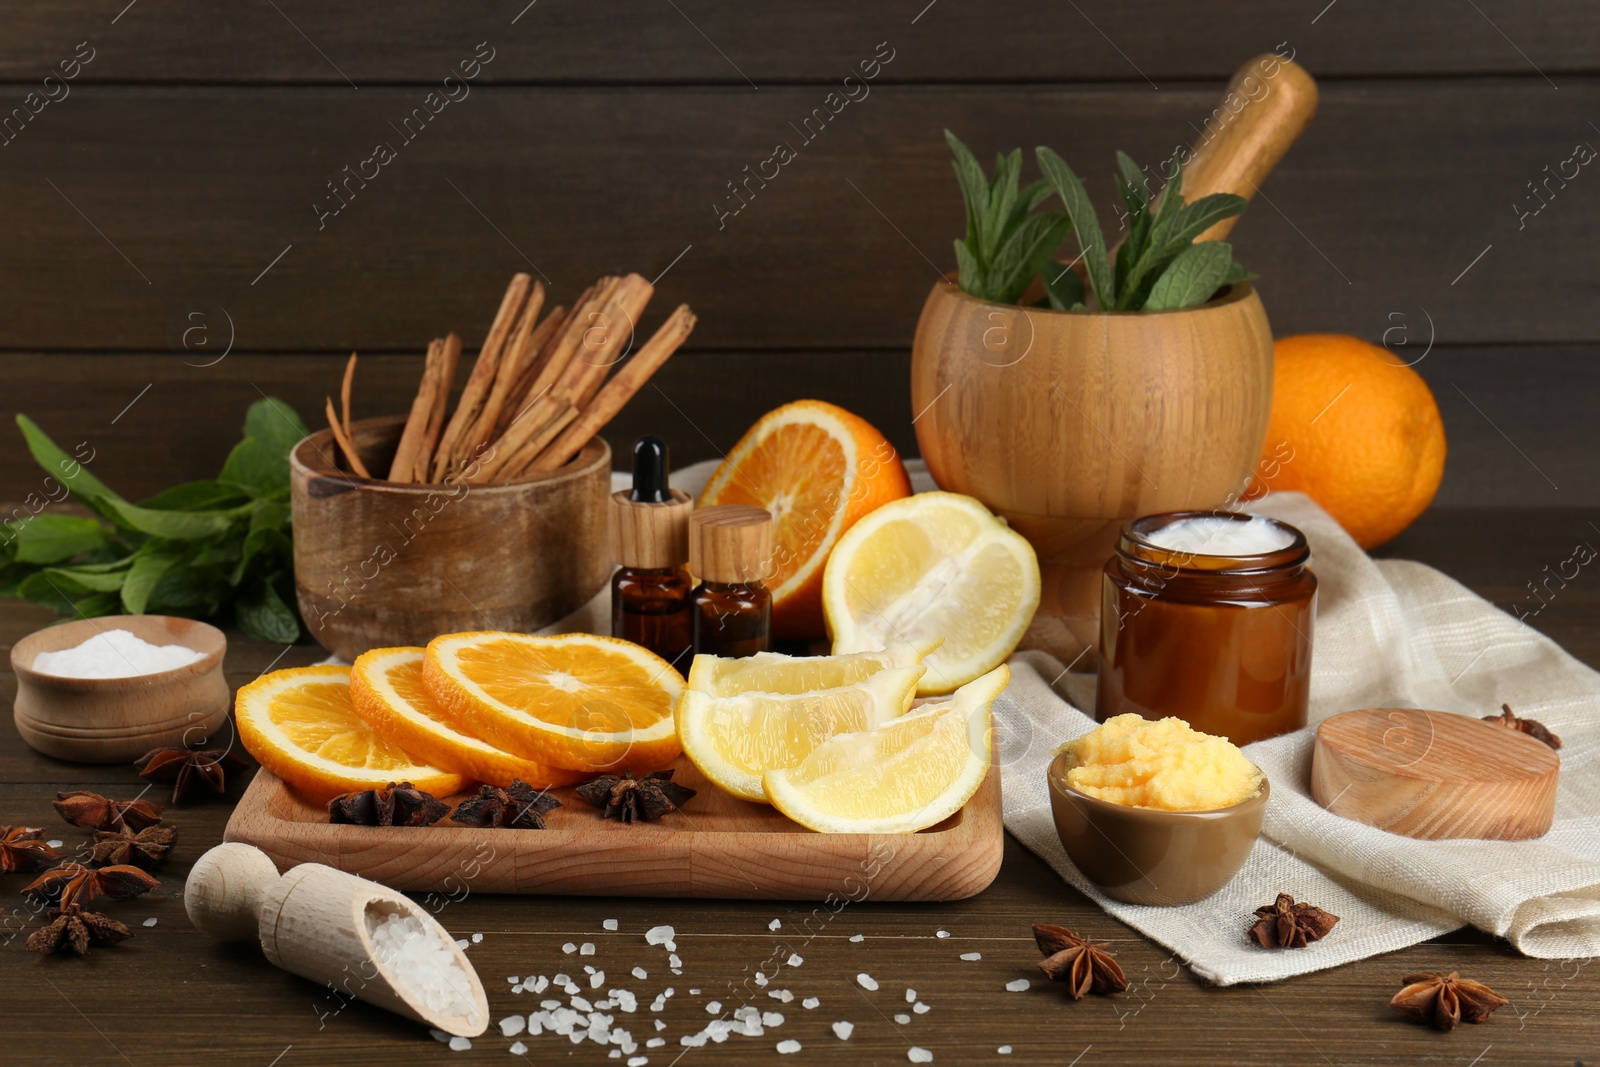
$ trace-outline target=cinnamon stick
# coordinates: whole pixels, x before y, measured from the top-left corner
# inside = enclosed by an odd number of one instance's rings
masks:
[[[551,340],[565,323],[566,309],[558,304],[549,313],[526,341],[525,350],[519,357],[520,366],[515,381],[509,386],[506,400],[497,418],[492,439],[497,440],[504,434],[508,426],[524,412],[537,397],[530,395],[530,388],[542,365],[542,361],[548,354]]]
[[[516,325],[505,343],[493,381],[481,409],[458,447],[458,454],[464,457],[476,455],[494,437],[494,429],[511,395],[511,390],[526,360],[532,358],[527,349],[545,299],[545,290],[543,284],[536,281],[518,317]]]
[[[550,355],[543,360],[540,371],[529,388],[532,395],[539,396],[551,391],[565,373],[576,352],[585,332],[592,323],[592,316],[597,315],[621,280],[607,275],[585,291],[573,307],[552,345]]]
[[[543,422],[537,432],[502,465],[499,474],[491,480],[497,484],[507,483],[536,472],[533,463],[552,441],[580,416],[578,409],[570,403],[564,401],[556,409],[554,414]]]
[[[477,417],[495,377],[505,340],[527,295],[531,280],[529,274],[519,273],[513,276],[454,412],[446,427],[434,457],[431,475],[434,482],[442,481],[446,472],[454,466],[465,453],[463,443],[469,429]]]
[[[357,353],[353,351],[347,363],[341,387],[342,423],[346,438],[351,437],[351,398],[354,372],[357,360]]]
[[[428,346],[422,377],[392,462],[388,480],[392,482],[409,483],[415,480],[418,453],[422,447],[435,404],[442,365],[443,339],[434,339]]]
[[[371,477],[339,420],[332,398],[325,397],[325,413],[333,436],[353,472],[363,478]]]
[[[605,303],[592,315],[591,320],[581,334],[577,350],[562,376],[552,390],[554,394],[568,396],[580,410],[594,398],[612,368],[631,347],[639,320],[653,293],[653,287],[638,274],[629,274],[620,280]]]
[[[697,318],[686,304],[678,307],[629,361],[603,386],[584,410],[538,457],[528,468],[528,472],[556,470],[572,459],[622,408],[683,343],[693,330]]]
[[[429,417],[425,434],[416,455],[412,480],[419,483],[427,483],[430,477],[437,446],[443,429],[461,353],[461,340],[453,331],[444,339],[440,357],[439,386],[434,397],[434,405]]]

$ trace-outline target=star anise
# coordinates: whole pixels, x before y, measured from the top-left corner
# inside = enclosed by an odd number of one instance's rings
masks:
[[[43,828],[0,826],[0,872],[11,873],[45,869],[63,858],[60,853],[43,839],[44,832]]]
[[[449,806],[429,793],[417,789],[409,782],[391,783],[385,788],[346,793],[331,800],[328,805],[329,822],[373,826],[427,826],[439,821],[450,811]]]
[[[93,830],[110,830],[126,824],[136,830],[161,823],[161,807],[143,800],[115,801],[95,793],[81,790],[58,792],[54,807],[64,820],[73,825]]]
[[[1541,723],[1536,720],[1518,717],[1507,704],[1502,704],[1502,714],[1483,716],[1483,720],[1520,731],[1542,742],[1553,749],[1560,749],[1562,745],[1560,738]]]
[[[514,779],[511,785],[503,789],[489,785],[482,785],[476,795],[464,801],[452,812],[451,817],[458,824],[477,827],[500,827],[534,829],[545,829],[544,815],[560,806],[560,801],[546,791],[537,790],[521,779]]]
[[[1274,903],[1254,910],[1257,920],[1249,931],[1249,935],[1264,948],[1301,948],[1326,936],[1338,921],[1339,917],[1309,904],[1296,902],[1289,894],[1279,893]]]
[[[1446,974],[1428,972],[1409,975],[1402,978],[1403,989],[1391,999],[1391,1005],[1412,1020],[1431,1024],[1442,1031],[1450,1031],[1462,1020],[1474,1024],[1484,1022],[1497,1009],[1509,1003],[1507,999],[1481,983],[1460,978],[1457,972]]]
[[[696,795],[696,790],[672,782],[673,770],[651,772],[637,780],[631,770],[624,770],[622,775],[603,775],[576,787],[575,793],[593,807],[602,808],[602,818],[615,818],[625,823],[652,820],[681,809],[682,805]]]
[[[111,865],[93,869],[76,862],[67,862],[45,872],[23,889],[24,894],[39,900],[53,902],[62,910],[74,905],[86,905],[101,896],[113,899],[125,899],[141,895],[160,884],[156,878],[133,865]]]
[[[51,909],[52,922],[32,933],[25,945],[28,949],[48,955],[69,948],[78,955],[84,955],[91,944],[115,944],[132,936],[126,925],[99,913],[83,911],[80,906],[73,904],[61,909]]]
[[[97,866],[114,865],[131,865],[146,871],[153,871],[165,861],[176,842],[177,832],[175,828],[160,826],[147,827],[136,832],[124,824],[118,831],[99,831],[94,834],[90,861]]]
[[[1038,946],[1046,957],[1039,965],[1042,972],[1053,981],[1067,981],[1069,994],[1075,1001],[1090,993],[1106,995],[1126,991],[1128,983],[1113,954],[1097,943],[1087,940],[1060,926],[1036,924],[1032,928]]]
[[[245,769],[249,764],[227,749],[159,748],[152,750],[133,762],[141,777],[150,782],[173,784],[172,804],[179,805],[190,799],[199,799],[209,795],[224,796],[227,788],[227,772]]]

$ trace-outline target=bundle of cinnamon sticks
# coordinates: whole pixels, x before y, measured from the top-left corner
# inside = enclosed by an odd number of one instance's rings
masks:
[[[636,274],[603,277],[577,297],[570,310],[558,305],[544,315],[545,288],[520,272],[513,277],[453,412],[446,418],[462,345],[455,333],[430,343],[422,377],[387,477],[391,482],[428,484],[459,478],[473,484],[499,484],[558,469],[579,453],[690,335],[697,319],[687,305],[679,305],[647,341],[636,346],[635,330],[654,290],[651,284]],[[355,359],[352,355],[342,388],[343,421],[329,398],[326,410],[334,436],[355,474],[370,477],[349,437],[349,399]]]

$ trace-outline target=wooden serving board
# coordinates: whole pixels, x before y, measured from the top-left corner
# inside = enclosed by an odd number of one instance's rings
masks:
[[[1514,840],[1539,837],[1549,830],[1553,819],[1560,759],[1549,746],[1519,731],[1465,715],[1416,709],[1365,709],[1331,716],[1317,727],[1310,784],[1314,799],[1332,813],[1385,830],[1419,839],[1468,838]]]
[[[548,816],[545,830],[467,828],[445,823],[429,827],[397,828],[329,824],[325,808],[302,799],[268,771],[260,769],[231,816],[224,839],[259,846],[282,870],[303,862],[323,863],[404,890],[700,898],[898,900],[953,900],[973,896],[991,884],[1000,869],[1003,847],[1000,771],[996,766],[964,809],[934,828],[907,835],[817,834],[794,823],[774,809],[733,798],[708,783],[688,759],[678,759],[674,780],[699,791],[683,811],[654,822],[626,824],[604,819],[569,788],[552,791],[564,804]]]

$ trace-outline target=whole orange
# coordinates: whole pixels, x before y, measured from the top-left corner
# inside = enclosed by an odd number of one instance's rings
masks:
[[[1276,340],[1273,402],[1268,434],[1253,490],[1303,491],[1332,515],[1359,544],[1368,549],[1390,540],[1414,521],[1430,504],[1441,482],[1447,446],[1442,420],[1433,393],[1419,374],[1386,349],[1347,335],[1310,333]]]
[[[791,641],[825,636],[821,594],[824,563],[841,535],[862,517],[889,501],[910,495],[910,479],[893,445],[873,425],[843,408],[821,401],[801,399],[767,413],[751,427],[721,463],[700,495],[698,505],[741,504],[761,506],[774,514],[772,574],[765,582],[772,594],[773,636]]]

